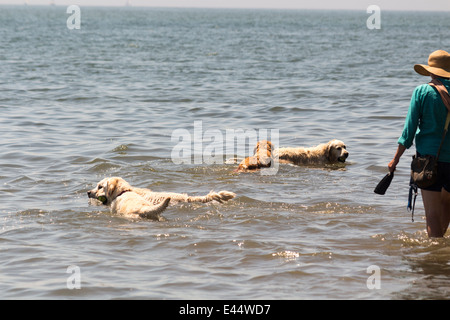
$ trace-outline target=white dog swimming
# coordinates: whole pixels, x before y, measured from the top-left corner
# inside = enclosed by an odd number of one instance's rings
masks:
[[[320,144],[318,146],[306,148],[307,147],[288,147],[275,149],[274,153],[274,157],[279,159],[281,161],[299,165],[316,165],[327,164],[344,163],[349,155],[345,143],[336,139],[334,139],[326,143]]]
[[[188,196],[187,194],[160,192],[154,192],[148,189],[132,187],[130,184],[120,177],[106,178],[100,181],[95,188],[87,192],[89,198],[97,199],[105,205],[110,206],[112,212],[125,215],[138,216],[151,219],[160,220],[160,215],[167,207],[172,202],[200,202],[204,203],[212,201],[217,201],[221,203],[229,200],[235,197],[234,193],[228,191],[212,192],[204,196]]]

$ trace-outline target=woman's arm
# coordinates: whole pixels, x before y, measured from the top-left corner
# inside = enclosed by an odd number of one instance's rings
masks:
[[[402,134],[398,140],[398,147],[394,157],[389,163],[388,166],[390,173],[394,172],[399,161],[405,150],[411,147],[416,134],[417,129],[419,125],[421,110],[421,104],[422,90],[425,86],[418,86],[414,91],[411,98],[410,105],[407,116],[405,120],[404,128]]]
[[[401,157],[405,151],[406,149],[406,147],[401,144],[399,144],[397,150],[393,159],[388,163],[389,172],[393,173],[396,169],[397,164],[398,164]]]

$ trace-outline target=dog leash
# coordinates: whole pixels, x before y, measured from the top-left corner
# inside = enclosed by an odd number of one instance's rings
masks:
[[[409,192],[407,209],[410,213],[411,211],[411,219],[413,223],[414,221],[414,212],[416,200],[418,193],[418,188],[416,184],[412,183],[411,182]],[[414,198],[413,196],[414,194]]]

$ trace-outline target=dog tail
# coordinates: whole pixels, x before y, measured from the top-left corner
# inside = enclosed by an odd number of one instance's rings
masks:
[[[225,202],[232,199],[236,196],[235,193],[227,191],[221,191],[217,193],[218,192],[211,191],[208,195],[204,196],[192,196],[188,197],[187,201],[190,202],[200,202],[205,203],[213,201],[217,201],[221,203]]]
[[[162,201],[160,203],[149,206],[147,210],[139,215],[142,218],[152,219],[156,220],[160,220],[160,215],[167,207],[168,206],[171,199],[169,196]]]
[[[215,197],[214,200],[215,200],[221,203],[225,202],[234,198],[236,195],[235,193],[227,191],[221,191],[218,193],[213,193]]]

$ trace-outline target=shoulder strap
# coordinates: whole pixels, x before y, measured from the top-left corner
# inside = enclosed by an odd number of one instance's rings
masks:
[[[435,78],[433,78],[429,84],[431,86],[437,89],[442,99],[444,104],[448,110],[445,124],[444,128],[444,132],[442,138],[437,154],[436,158],[438,159],[440,154],[441,148],[443,144],[445,137],[447,133],[450,122],[450,96],[446,88],[442,83],[441,81]]]
[[[450,111],[450,96],[446,88],[442,83],[441,81],[435,78],[428,82],[430,83],[428,84],[437,89],[447,109]]]

